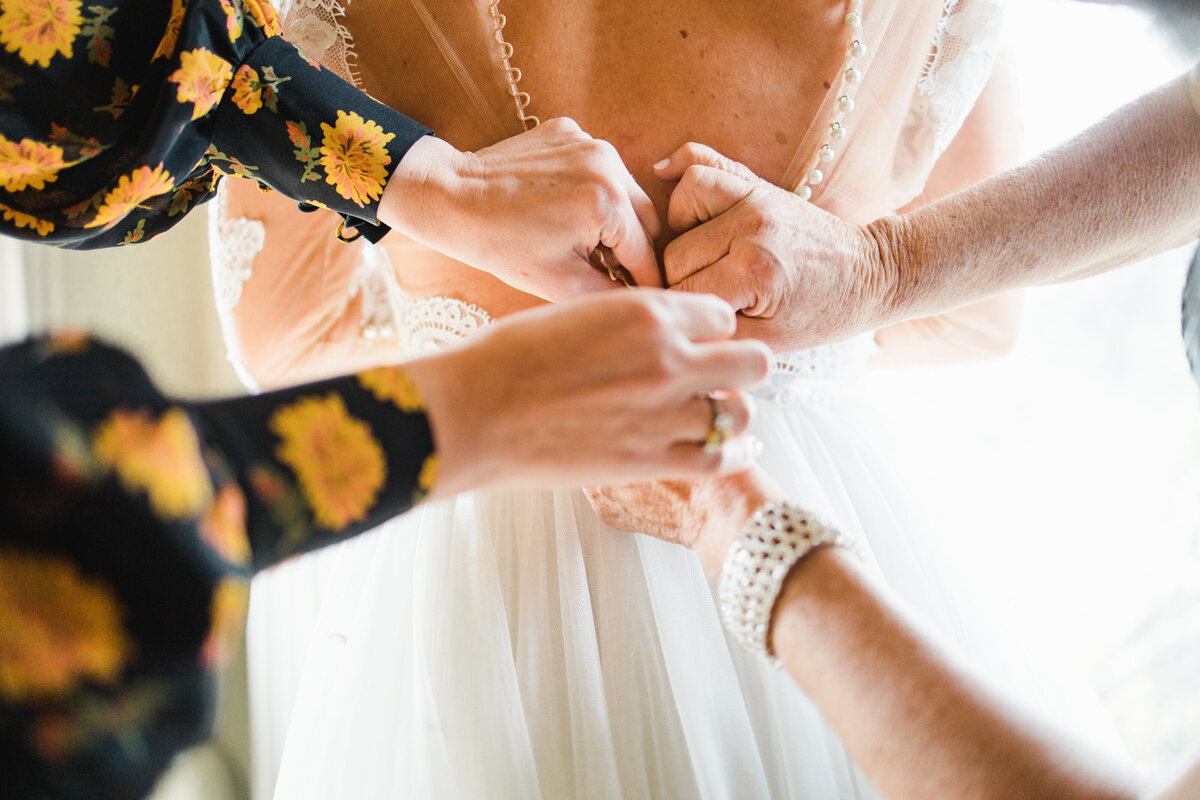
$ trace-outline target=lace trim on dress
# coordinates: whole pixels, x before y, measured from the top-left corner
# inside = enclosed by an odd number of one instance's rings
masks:
[[[381,247],[366,246],[350,296],[362,291],[362,331],[365,338],[397,336],[400,351],[410,358],[444,351],[491,325],[494,321],[487,311],[472,303],[445,296],[418,298],[405,291],[395,278],[395,271],[385,249]],[[856,376],[864,371],[867,359],[877,348],[873,334],[865,334],[848,341],[833,343],[806,350],[776,355],[775,367],[777,375],[798,378],[836,379]]]
[[[345,15],[345,6],[338,0],[276,0],[275,5],[280,16],[284,37],[297,46],[301,51],[355,86],[362,88],[357,68],[357,54],[354,48],[353,37],[342,21]]]
[[[384,250],[367,244],[361,248],[358,265],[353,276],[349,289],[348,300],[361,294],[360,334],[364,339],[394,338],[398,332],[397,315],[392,302],[393,286],[396,282],[391,264]]]
[[[775,361],[775,373],[803,378],[818,378],[827,379],[853,377],[863,373],[868,358],[879,349],[873,333],[867,333],[845,341],[826,344],[806,350],[777,354]]]
[[[493,321],[490,315],[477,305],[453,298],[440,296],[417,298],[405,291],[397,281],[394,267],[384,247],[368,245],[363,248],[360,262],[350,294],[362,293],[362,335],[366,338],[395,337],[400,352],[410,358],[444,351],[490,325]]]
[[[923,123],[931,130],[934,160],[941,155],[957,133],[989,79],[998,51],[1003,27],[1004,9],[1002,2],[995,0],[945,0],[944,12],[933,41],[930,54],[919,80],[912,112],[925,118]]]
[[[215,301],[227,349],[227,357],[243,385],[252,392],[260,391],[259,385],[237,355],[240,346],[235,325],[231,324],[233,311],[240,300],[244,283],[252,274],[253,261],[265,244],[265,228],[262,222],[245,218],[226,218],[225,190],[222,183],[210,207],[209,224],[209,246]]]
[[[510,62],[514,52],[513,46],[505,39],[503,31],[507,22],[506,16],[499,11],[500,0],[490,0],[489,12],[494,24],[493,36],[500,49],[501,64],[507,78],[510,94],[514,101],[518,117],[524,127],[528,130],[540,124],[540,120],[537,116],[526,114],[526,109],[530,102],[529,94],[520,90],[518,84],[522,77],[520,69],[513,67]]]

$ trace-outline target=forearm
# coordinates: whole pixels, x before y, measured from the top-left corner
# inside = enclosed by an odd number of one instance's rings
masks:
[[[1040,797],[1101,799],[1136,797],[1137,781],[1115,771],[1101,758],[1068,741],[998,698],[958,666],[948,653],[935,646],[879,594],[845,551],[830,548],[815,552],[795,569],[779,599],[771,640],[787,671],[816,703],[870,777],[890,800],[944,797],[978,800],[989,798]]]
[[[893,280],[884,318],[896,320],[936,313],[1010,289],[1084,277],[1124,265],[1188,242],[1200,232],[1200,117],[1189,94],[1187,81],[1183,77],[1121,109],[1080,136],[1030,162],[911,213],[881,219],[867,227]]]
[[[842,548],[824,546],[805,556],[789,575],[775,607],[770,640],[785,669],[816,704],[871,779],[890,800],[948,797],[973,800],[1025,797],[1101,800],[1136,797],[1137,779],[1112,770],[1104,760],[1055,734],[1036,720],[1019,712],[970,676],[951,655],[931,642],[862,571],[855,557]],[[710,516],[695,525],[703,532],[692,545],[709,574],[718,579],[725,556],[754,507],[780,498],[778,490],[762,477],[749,473],[718,484]]]
[[[991,358],[1006,354],[1015,345],[1021,312],[1021,293],[1015,291],[929,317],[912,319],[878,330],[875,336],[879,349],[869,362],[871,367],[890,367]],[[999,63],[985,88],[948,148],[938,159],[920,195],[899,213],[913,211],[1002,172],[1020,163],[1019,140],[1014,128],[1016,106],[1012,70],[1005,59]]]

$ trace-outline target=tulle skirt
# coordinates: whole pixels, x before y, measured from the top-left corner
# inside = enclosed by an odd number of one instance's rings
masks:
[[[257,579],[252,603],[250,653],[257,796],[285,798],[870,798],[878,796],[807,698],[785,675],[747,655],[723,632],[711,584],[690,551],[645,536],[618,532],[601,524],[580,491],[494,490],[428,505],[351,542],[300,559]],[[852,537],[869,566],[933,631],[1010,691],[1078,730],[1103,730],[1102,716],[1080,682],[1058,673],[1024,637],[1023,622],[970,603],[970,575],[940,564],[922,525],[857,432],[866,424],[862,405],[847,383],[777,376],[760,397],[757,431],[765,446],[762,462],[791,498],[817,509]]]

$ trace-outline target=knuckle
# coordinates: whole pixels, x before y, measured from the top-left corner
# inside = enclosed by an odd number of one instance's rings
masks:
[[[706,169],[703,165],[697,164],[692,164],[685,170],[681,179],[681,184],[685,182],[692,183],[696,183],[702,181],[705,174]]]
[[[755,232],[765,232],[770,230],[774,222],[773,217],[769,211],[760,204],[751,202],[743,205],[742,219],[744,224]]]
[[[703,158],[707,155],[708,148],[696,142],[689,141],[683,145],[681,149],[684,155],[690,159],[695,160]]]
[[[620,203],[621,197],[619,190],[610,184],[601,180],[592,180],[587,183],[581,191],[582,195],[581,202],[589,217],[595,223],[606,221]]]
[[[631,296],[627,313],[626,325],[635,330],[641,336],[655,337],[665,330],[668,324],[668,310],[657,293],[639,293],[635,296]]]
[[[779,266],[777,259],[765,247],[755,246],[741,259],[745,276],[756,286],[772,285],[777,275]]]
[[[560,132],[570,132],[582,130],[580,127],[571,117],[555,117],[542,124],[551,131]]]

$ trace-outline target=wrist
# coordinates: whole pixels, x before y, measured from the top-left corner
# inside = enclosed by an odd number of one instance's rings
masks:
[[[428,134],[413,144],[393,172],[384,189],[379,208],[380,220],[410,238],[429,244],[426,240],[438,223],[444,224],[447,214],[460,190],[460,186],[469,154],[461,152],[443,140]]]
[[[463,391],[463,376],[478,374],[478,365],[471,363],[474,356],[473,348],[456,348],[444,353],[406,363],[405,367],[416,383],[420,392],[438,456],[439,471],[437,483],[429,495],[434,499],[441,499],[486,486],[494,482],[500,472],[496,447],[492,446],[488,433],[495,422],[492,411],[481,406],[487,391]]]
[[[914,271],[911,250],[913,232],[911,220],[904,215],[892,214],[877,219],[861,228],[866,242],[865,273],[862,284],[871,290],[870,306],[872,319],[867,328],[879,328],[913,316],[917,304],[916,297],[920,282]]]
[[[702,566],[711,577],[718,580],[726,557],[733,543],[740,537],[743,527],[759,508],[769,503],[783,499],[783,493],[761,470],[756,467],[721,480],[721,485],[724,490],[713,504],[715,510],[707,517],[690,547],[697,554]]]
[[[848,541],[839,530],[824,523],[808,509],[782,500],[760,508],[743,528],[739,537],[728,552],[718,582],[718,596],[722,620],[726,628],[750,652],[771,661],[775,660],[771,634],[772,624],[787,578],[796,567],[822,549],[848,545]]]

